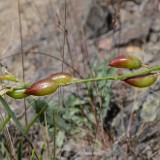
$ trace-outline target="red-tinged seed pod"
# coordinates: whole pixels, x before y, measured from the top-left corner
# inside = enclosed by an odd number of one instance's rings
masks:
[[[59,86],[58,87],[58,83],[50,79],[44,79],[42,80],[41,80],[37,82],[36,82],[30,86],[30,87],[25,90],[24,94],[31,95],[39,96],[43,96],[48,95],[56,91]]]
[[[66,85],[66,83],[68,83],[72,81],[72,80],[76,80],[75,79],[73,76],[68,73],[62,72],[57,73],[53,74],[46,78],[56,81],[59,85]]]
[[[124,81],[129,84],[135,87],[144,88],[142,87],[147,87],[151,85],[157,80],[158,74],[150,73],[148,74],[142,75],[129,78],[125,79]]]
[[[126,54],[122,54],[124,55],[120,55],[114,58],[109,62],[108,66],[114,67],[117,68],[124,68],[133,69],[137,69],[141,67],[142,67],[142,63],[140,59],[134,56]]]
[[[6,93],[7,95],[15,99],[22,99],[28,97],[28,96],[29,95],[25,94],[24,93],[26,89],[15,89],[17,90],[10,91]]]
[[[0,76],[0,81],[4,81],[4,80],[16,82],[19,80],[15,79],[17,78],[10,74],[4,74]]]

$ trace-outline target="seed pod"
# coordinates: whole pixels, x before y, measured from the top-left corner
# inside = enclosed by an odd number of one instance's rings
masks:
[[[41,96],[48,95],[56,91],[59,86],[58,87],[58,83],[50,79],[44,79],[42,80],[41,80],[33,84],[28,88],[27,87],[26,91],[23,93],[29,95]]]
[[[20,99],[28,97],[28,96],[29,95],[25,94],[24,93],[26,89],[15,89],[17,90],[10,91],[6,93],[7,95],[15,99]]]
[[[125,79],[124,81],[129,84],[133,86],[141,88],[150,86],[151,85],[157,80],[158,74],[150,73],[148,74],[142,75],[129,78]]]
[[[16,82],[19,80],[15,79],[17,78],[10,74],[4,74],[0,76],[0,80],[3,80],[1,81],[6,80]]]
[[[114,67],[117,68],[124,68],[133,69],[137,69],[141,67],[142,67],[142,63],[140,59],[134,56],[125,54],[124,55],[120,55],[114,58],[109,62],[108,66]]]
[[[59,72],[61,73],[56,73],[51,75],[48,77],[46,78],[51,79],[57,82],[58,83],[60,84],[58,85],[65,85],[65,84],[70,82],[75,79],[72,75],[69,74],[64,72]]]

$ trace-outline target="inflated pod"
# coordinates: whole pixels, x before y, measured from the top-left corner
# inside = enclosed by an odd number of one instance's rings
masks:
[[[29,95],[25,94],[24,93],[26,89],[15,89],[17,90],[10,91],[6,93],[7,95],[15,99],[22,99],[28,97],[28,96]]]
[[[114,67],[117,68],[124,68],[133,69],[137,69],[141,67],[142,67],[142,63],[140,59],[134,56],[126,54],[121,54],[123,55],[120,55],[114,58],[109,62],[108,66]]]
[[[144,88],[142,87],[147,87],[151,85],[157,80],[158,74],[153,73],[149,73],[149,74],[142,75],[129,78],[125,79],[124,81],[129,84],[135,87]]]
[[[58,83],[60,84],[58,85],[65,85],[70,82],[76,79],[71,75],[68,73],[62,72],[57,73],[53,74],[46,78],[51,79],[57,82]]]
[[[48,95],[56,91],[59,86],[57,82],[50,79],[44,79],[39,81],[37,82],[36,82],[26,89],[24,93],[25,94],[29,95],[42,96]]]

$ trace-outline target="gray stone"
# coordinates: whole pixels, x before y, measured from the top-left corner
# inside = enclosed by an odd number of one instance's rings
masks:
[[[155,19],[155,20],[152,25],[151,29],[154,31],[160,31],[160,19]]]
[[[105,33],[111,29],[112,21],[112,16],[108,8],[106,7],[108,6],[101,6],[97,3],[93,3],[90,9],[84,25],[84,30],[87,37],[88,38],[94,38],[101,35]]]

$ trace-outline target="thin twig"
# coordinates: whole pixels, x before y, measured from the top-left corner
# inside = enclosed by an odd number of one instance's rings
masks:
[[[24,66],[24,55],[23,46],[23,42],[22,27],[21,12],[20,0],[16,0],[18,1],[18,10],[19,22],[20,36],[20,42],[21,54],[22,68],[22,73],[23,81],[25,81]],[[25,114],[25,122],[27,126],[27,112],[26,114],[27,107],[25,102],[25,98],[24,100]]]
[[[64,84],[67,85],[73,84],[84,83],[97,81],[108,80],[124,80],[124,79],[132,77],[146,74],[151,73],[151,72],[160,70],[160,66],[155,66],[157,67],[152,67],[152,68],[136,72],[128,74],[124,74],[120,76],[113,76],[103,77],[91,78],[87,79],[83,79],[72,81],[68,83]]]
[[[65,14],[64,27],[64,34],[63,41],[62,54],[62,59],[64,62],[64,58],[65,50],[64,52],[65,48],[66,38],[67,34],[66,23],[66,15],[67,17],[66,12],[67,8],[66,10],[67,7],[66,2],[66,0],[65,1]],[[62,72],[64,68],[64,63],[62,63]]]

